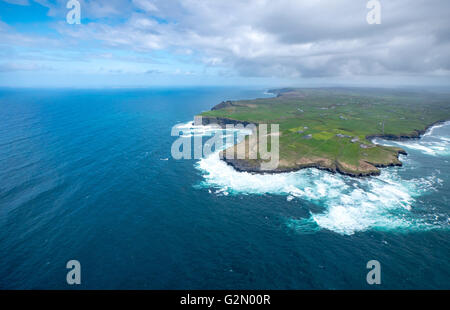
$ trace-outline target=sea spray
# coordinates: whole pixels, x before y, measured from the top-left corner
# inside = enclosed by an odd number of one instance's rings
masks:
[[[380,138],[373,139],[373,143],[378,144],[389,146],[394,146],[401,147],[410,151],[419,152],[425,155],[434,156],[450,156],[450,137],[441,134],[441,131],[446,129],[450,127],[450,122],[446,122],[435,125],[429,128],[425,134],[419,139],[414,139],[398,141],[390,140],[378,139]]]
[[[442,184],[442,180],[433,174],[427,176],[409,179],[402,178],[399,172],[402,168],[394,167],[383,169],[380,176],[365,178],[354,178],[311,168],[288,173],[272,174],[254,174],[246,172],[238,172],[221,160],[218,151],[203,159],[196,164],[196,168],[203,172],[204,179],[199,187],[216,188],[216,194],[229,193],[236,195],[243,194],[258,194],[287,195],[287,201],[297,200],[310,202],[325,207],[325,211],[318,213],[310,213],[310,218],[294,219],[286,219],[287,226],[301,232],[312,232],[325,229],[344,235],[350,235],[359,231],[374,230],[416,231],[443,228],[448,228],[448,218],[443,217],[443,221],[430,221],[435,215],[429,214],[418,216],[414,212],[414,206],[420,196],[437,190]]]

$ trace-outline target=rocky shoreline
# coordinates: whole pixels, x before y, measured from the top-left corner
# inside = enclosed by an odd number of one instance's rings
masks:
[[[381,174],[380,170],[373,171],[366,173],[361,172],[359,173],[354,173],[343,170],[335,161],[333,167],[322,166],[316,163],[303,165],[299,165],[294,167],[284,168],[279,168],[272,170],[261,170],[258,165],[251,165],[246,161],[242,160],[221,158],[222,160],[237,171],[240,172],[245,172],[259,174],[276,174],[283,173],[294,172],[298,171],[302,169],[313,168],[326,171],[333,173],[339,173],[343,175],[354,177],[358,177],[377,176]],[[400,166],[404,165],[399,161],[384,165],[367,163],[372,165],[377,168],[382,168]],[[403,150],[397,154],[407,154]]]
[[[212,117],[208,117],[202,116],[201,119],[201,124],[199,119],[195,118],[194,120],[194,124],[197,125],[204,125],[202,126],[211,125],[217,125],[224,129],[226,128],[226,125],[236,125],[241,124],[245,126],[255,123],[230,119],[224,118]]]
[[[314,168],[353,177],[379,176],[381,172],[378,168],[394,167],[403,165],[399,159],[399,155],[407,155],[406,151],[402,149],[399,149],[396,155],[396,160],[395,160],[388,164],[380,164],[365,162],[365,163],[377,168],[370,171],[354,173],[346,170],[336,161],[326,165],[316,162],[317,163],[300,164],[293,167],[282,167],[272,170],[261,170],[259,161],[250,161],[239,159],[226,159],[225,157],[221,158],[226,163],[237,171],[259,174],[273,174],[293,172],[308,168]],[[366,136],[366,140],[372,140],[378,138],[389,140],[400,141],[421,138],[428,130],[434,126],[447,122],[449,120],[440,120],[429,125],[423,130],[416,130],[410,134],[399,135],[379,134]],[[255,124],[249,122],[217,117],[207,117],[203,116],[202,118],[201,125],[211,125],[215,124],[225,129],[227,124],[235,125],[240,124],[246,126],[250,124]],[[229,104],[227,101],[220,104]]]
[[[398,135],[378,134],[366,136],[367,141],[368,140],[372,140],[376,138],[384,139],[386,140],[401,141],[405,141],[413,139],[419,139],[430,129],[435,126],[448,122],[450,120],[439,120],[429,125],[423,130],[415,130],[413,133],[404,135]]]

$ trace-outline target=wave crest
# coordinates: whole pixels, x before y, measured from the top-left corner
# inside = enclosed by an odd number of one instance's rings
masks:
[[[323,228],[344,235],[351,235],[358,231],[377,230],[415,231],[449,227],[448,216],[436,219],[435,215],[424,212],[415,212],[417,198],[430,192],[436,191],[442,184],[442,180],[435,174],[424,177],[409,179],[402,178],[398,173],[400,168],[396,167],[383,169],[381,176],[366,178],[354,178],[311,168],[289,173],[271,174],[253,174],[245,172],[238,172],[219,158],[219,152],[202,159],[196,164],[196,168],[202,171],[204,179],[199,186],[209,188],[216,188],[215,195],[241,194],[264,194],[283,195],[287,196],[287,204],[294,200],[307,201],[325,207],[325,211],[318,213],[310,212],[310,218],[294,219],[286,219],[287,226],[303,233],[310,233]]]

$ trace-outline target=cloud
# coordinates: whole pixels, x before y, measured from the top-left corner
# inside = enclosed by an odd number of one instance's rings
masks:
[[[1,64],[0,65],[0,72],[5,72],[24,71],[51,71],[54,69],[51,67],[33,63],[3,63]]]
[[[186,0],[181,2],[133,0],[136,6],[150,12],[154,12],[158,17],[177,22],[161,24],[151,17],[144,14],[131,13],[125,23],[114,25],[89,24],[83,29],[67,31],[66,34],[80,38],[94,38],[107,44],[140,51],[164,49],[193,49],[205,59],[210,59],[208,65],[230,66],[244,76],[269,76],[312,77],[387,74],[431,74],[436,71],[450,70],[448,56],[450,51],[449,40],[450,22],[444,12],[450,11],[450,3],[446,1],[418,1],[394,0],[382,3],[382,25],[368,25],[366,21],[367,10],[364,1],[343,0],[339,1],[295,1],[287,0],[273,1],[257,0],[243,1],[202,1]]]
[[[149,70],[147,70],[143,73],[148,74],[159,74],[163,73],[159,70],[151,69]]]
[[[233,71],[240,76],[251,77],[306,78],[384,76],[448,76],[450,69],[450,22],[447,15],[450,10],[450,2],[445,0],[399,0],[381,1],[381,25],[368,25],[366,21],[367,12],[366,1],[338,0],[280,0],[276,1],[264,0],[219,0],[209,1],[187,0],[179,1],[157,0],[99,0],[93,1],[81,0],[82,17],[94,20],[76,26],[65,23],[63,18],[67,12],[64,1],[49,2],[45,0],[35,0],[49,8],[49,15],[62,17],[62,21],[53,26],[62,35],[64,44],[77,47],[88,44],[91,49],[105,49],[110,51],[131,51],[141,56],[159,52],[185,57],[184,61],[209,68],[215,67],[225,72]]]
[[[138,8],[143,10],[147,12],[153,12],[158,11],[158,9],[151,1],[147,0],[132,0],[133,4]]]
[[[3,1],[8,3],[13,4],[24,6],[27,6],[31,3],[27,0],[3,0]]]
[[[125,17],[133,11],[133,8],[128,0],[78,0],[80,4],[82,18],[97,19],[109,19]],[[68,11],[66,7],[68,0],[56,0],[52,1],[48,0],[32,0],[49,9],[47,15],[64,19]]]

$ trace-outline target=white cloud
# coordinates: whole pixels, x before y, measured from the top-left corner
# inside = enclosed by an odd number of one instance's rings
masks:
[[[23,71],[41,71],[46,70],[44,71],[49,71],[53,70],[53,68],[48,66],[46,66],[39,64],[26,62],[18,63],[14,63],[8,62],[10,63],[0,63],[0,72],[4,72]]]
[[[450,2],[443,0],[398,0],[382,1],[382,25],[368,25],[366,21],[366,1],[343,0],[339,1],[329,0],[280,0],[276,1],[262,0],[187,0],[179,1],[157,0],[151,1],[133,0],[131,4],[124,0],[82,0],[82,15],[93,18],[106,18],[100,22],[83,23],[75,27],[62,22],[56,27],[69,42],[97,42],[98,46],[142,53],[163,50],[169,53],[184,54],[192,61],[207,67],[221,67],[225,70],[233,70],[243,76],[270,77],[336,77],[386,75],[437,75],[444,76],[450,72],[450,21],[447,14],[450,10]],[[53,14],[64,16],[65,10],[60,11],[60,6],[47,4]]]
[[[2,0],[5,2],[12,4],[20,5],[24,6],[28,6],[30,4],[28,0]]]
[[[154,12],[158,11],[158,9],[151,1],[147,0],[132,0],[133,4],[138,8],[143,10],[147,12]]]

